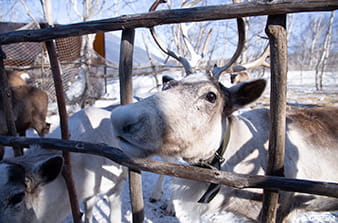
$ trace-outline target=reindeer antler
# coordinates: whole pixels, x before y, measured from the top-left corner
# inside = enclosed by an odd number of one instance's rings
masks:
[[[159,39],[155,31],[154,27],[150,27],[152,28],[149,28],[152,36],[155,41],[155,42],[162,51],[169,56],[173,57],[174,58],[183,65],[184,68],[187,75],[193,73],[192,68],[188,60],[180,56],[177,56],[176,53],[168,49],[165,49],[165,48],[162,43]],[[149,10],[149,11],[153,11],[162,3],[166,3],[166,0],[156,0],[152,5]]]
[[[228,69],[233,65],[240,55],[243,50],[245,42],[245,24],[243,18],[237,18],[238,39],[238,42],[236,50],[234,54],[228,63],[222,67],[217,67],[216,63],[212,71],[213,76],[218,80],[222,72],[226,71]],[[233,0],[233,3],[241,3],[242,0]]]
[[[218,80],[222,72],[226,71],[228,69],[233,65],[240,55],[244,47],[245,39],[245,26],[243,18],[237,18],[238,39],[238,40],[238,42],[236,50],[234,54],[230,60],[227,64],[221,67],[218,67],[215,63],[213,70],[212,68],[212,73],[215,78]]]
[[[268,43],[263,53],[255,60],[246,64],[238,65],[233,66],[233,71],[236,72],[252,69],[257,67],[260,66],[270,67],[270,64],[265,61],[266,59],[270,54],[270,46]]]
[[[221,73],[225,71],[231,67],[238,58],[240,55],[244,47],[245,39],[245,27],[244,20],[241,18],[237,18],[238,38],[238,43],[237,48],[234,54],[230,60],[225,66],[219,67],[215,64],[214,69],[213,67],[212,73],[215,78],[219,79]],[[174,58],[183,65],[184,68],[187,75],[193,73],[192,68],[188,60],[183,57],[179,56],[174,52],[169,49],[166,49],[158,37],[153,26],[149,28],[152,36],[159,48],[166,54]],[[168,1],[164,0],[155,0],[155,1],[150,8],[149,11],[154,11],[161,3],[165,3]],[[238,3],[242,0],[233,0],[234,3]],[[201,0],[197,0],[190,4],[195,4]],[[187,43],[188,47],[190,46]]]

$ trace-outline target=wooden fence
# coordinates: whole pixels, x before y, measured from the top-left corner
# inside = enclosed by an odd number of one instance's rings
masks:
[[[264,193],[262,222],[275,222],[278,194],[278,190],[283,190],[330,196],[338,198],[338,184],[334,183],[299,180],[281,177],[283,172],[285,132],[286,94],[287,56],[286,19],[287,13],[291,13],[315,11],[329,11],[338,9],[338,0],[296,0],[274,1],[268,0],[262,1],[216,6],[199,7],[187,9],[164,10],[146,13],[122,16],[114,18],[60,26],[53,28],[46,28],[38,30],[26,30],[0,34],[0,45],[21,42],[39,42],[46,41],[56,89],[57,95],[63,95],[62,83],[58,69],[59,63],[55,51],[54,40],[58,38],[118,30],[123,30],[121,40],[121,51],[119,69],[121,92],[121,102],[125,104],[131,102],[132,92],[132,57],[135,28],[144,27],[151,27],[163,24],[228,19],[251,16],[268,15],[268,20],[266,26],[266,32],[270,40],[271,70],[271,94],[270,105],[272,113],[271,118],[268,169],[265,176],[255,176],[243,175],[220,171],[203,169],[196,167],[171,164],[149,160],[131,160],[118,149],[100,145],[66,140],[46,139],[35,139],[0,136],[0,145],[27,146],[31,144],[39,144],[48,148],[64,150],[67,161],[68,152],[75,152],[90,153],[104,156],[114,161],[130,168],[130,183],[133,218],[133,222],[143,222],[144,217],[140,170],[201,181],[227,185],[239,188],[264,188]],[[4,55],[0,53],[0,83],[2,96],[4,100],[9,129],[12,129],[11,133],[15,136],[15,127],[12,116],[10,103],[10,94],[3,64]],[[67,180],[71,201],[74,222],[81,222],[76,198],[73,190],[70,169],[66,169],[64,175]],[[67,139],[67,116],[63,97],[58,96],[58,104],[62,122],[61,126],[63,139]],[[198,171],[199,175],[193,174]],[[71,167],[68,162],[67,167]]]

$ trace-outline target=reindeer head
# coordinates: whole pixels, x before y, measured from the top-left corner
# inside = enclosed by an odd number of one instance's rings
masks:
[[[164,83],[164,90],[137,103],[125,105],[113,110],[111,117],[114,129],[114,135],[119,141],[119,146],[127,153],[132,156],[140,157],[144,157],[157,154],[162,155],[181,157],[191,163],[199,162],[199,159],[211,157],[218,148],[222,140],[224,132],[227,127],[227,118],[232,112],[253,101],[259,97],[265,88],[265,80],[258,80],[239,84],[230,88],[226,88],[213,77],[207,74],[201,73],[197,73],[186,77],[179,81],[174,80]]]
[[[165,53],[179,61],[183,66],[186,72],[187,76],[179,81],[164,78],[165,82],[163,86],[163,91],[158,93],[139,102],[119,107],[112,112],[111,119],[113,124],[115,137],[118,139],[120,147],[131,156],[144,157],[157,154],[161,155],[181,157],[191,163],[195,163],[202,159],[212,156],[219,146],[222,140],[224,132],[227,126],[227,117],[235,110],[251,102],[259,97],[265,88],[265,80],[259,80],[242,84],[231,88],[227,88],[217,81],[221,73],[226,70],[235,62],[243,48],[244,42],[244,21],[239,17],[237,20],[239,33],[239,43],[236,51],[229,63],[222,67],[215,66],[211,73],[213,77],[206,73],[198,73],[193,71],[188,60],[182,57],[178,56],[172,51],[164,48],[162,43],[159,40],[153,28],[151,28],[151,33],[155,41],[158,45]],[[151,8],[151,10],[155,10],[159,3],[164,1],[157,0]]]
[[[63,159],[61,155],[52,155],[36,147],[37,148],[30,148],[36,150],[28,155],[17,157],[6,160],[0,162],[0,172],[1,176],[0,185],[0,223],[5,223],[9,222],[14,223],[34,223],[39,222],[40,212],[43,212],[43,205],[40,200],[39,195],[42,186],[55,180],[61,171],[63,166]],[[37,151],[42,151],[41,155]]]

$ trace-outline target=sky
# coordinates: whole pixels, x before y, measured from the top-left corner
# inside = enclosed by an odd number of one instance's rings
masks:
[[[28,9],[38,22],[44,21],[44,18],[40,0],[0,0],[0,21],[24,22],[28,22],[32,21],[24,6]],[[235,32],[234,20],[226,20],[224,21],[214,21],[210,23],[214,30],[212,37],[212,43],[215,43],[217,53],[214,54],[218,57],[222,57],[229,58],[234,53],[237,36]],[[126,0],[122,1],[116,0],[104,1],[110,5],[105,5],[106,10],[101,13],[95,13],[91,20],[110,18],[126,14],[143,13],[147,12],[154,0]],[[51,0],[53,7],[53,22],[59,24],[67,24],[81,22],[84,20],[78,14],[82,14],[82,0],[77,0],[77,12],[70,3],[73,0]],[[311,16],[315,15],[319,15],[319,12],[314,13],[299,13],[293,14],[293,21],[294,21],[292,33],[289,40],[289,52],[296,52],[304,41],[304,31],[311,20]],[[251,55],[257,54],[257,49],[262,52],[265,47],[266,43],[261,37],[266,37],[264,31],[265,21],[265,17],[262,17],[250,24],[251,29],[254,30],[254,39],[251,43]],[[150,39],[148,29],[136,29],[138,38],[135,38],[135,44],[144,48],[143,38],[140,34],[147,33],[146,37],[146,41]],[[161,39],[167,39],[169,25],[156,27]],[[223,4],[230,1],[221,0],[205,1],[200,4]],[[336,18],[336,24],[334,31],[335,41],[338,46],[338,23]],[[162,54],[152,43],[151,49],[156,54]],[[175,8],[179,8],[178,2],[182,2],[179,0],[171,0]],[[329,17],[330,12],[320,13],[320,15]],[[167,9],[166,4],[162,4],[158,9]],[[117,32],[113,32],[118,36],[121,35]],[[170,40],[167,43],[167,47],[170,48],[169,44]],[[227,45],[223,44],[227,41]]]
[[[32,13],[39,21],[43,21],[43,15],[40,0],[0,0],[0,8],[2,9],[0,13],[0,18],[4,19],[2,18],[24,22],[28,21],[29,17],[23,13],[25,11],[24,3]],[[143,13],[147,12],[154,0],[126,0],[122,1],[116,0],[111,0],[109,1],[104,1],[107,3],[103,6],[108,9],[102,14],[98,14],[92,18],[95,19],[100,19],[114,17],[120,15],[126,14]],[[50,0],[56,13],[54,14],[55,20],[54,22],[61,24],[80,22],[81,20],[76,14],[73,7],[69,7],[72,0]],[[211,5],[224,4],[225,2],[229,2],[229,0],[215,0],[211,1],[203,1],[197,6],[201,6],[206,4]],[[82,10],[82,0],[77,0],[77,6],[75,7],[80,13]],[[174,8],[180,8],[179,2],[181,1],[171,1]],[[168,9],[167,5],[163,4],[158,7],[160,9]],[[14,8],[14,11],[10,10]]]

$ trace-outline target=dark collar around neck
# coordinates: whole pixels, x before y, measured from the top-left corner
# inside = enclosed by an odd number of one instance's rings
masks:
[[[201,168],[206,168],[220,170],[222,163],[226,160],[224,160],[223,156],[228,146],[230,139],[230,122],[227,118],[226,121],[226,129],[221,145],[212,157],[206,160],[202,160],[195,166],[203,167]],[[211,182],[207,190],[199,200],[198,203],[208,203],[216,196],[220,189],[220,185],[212,183]]]

